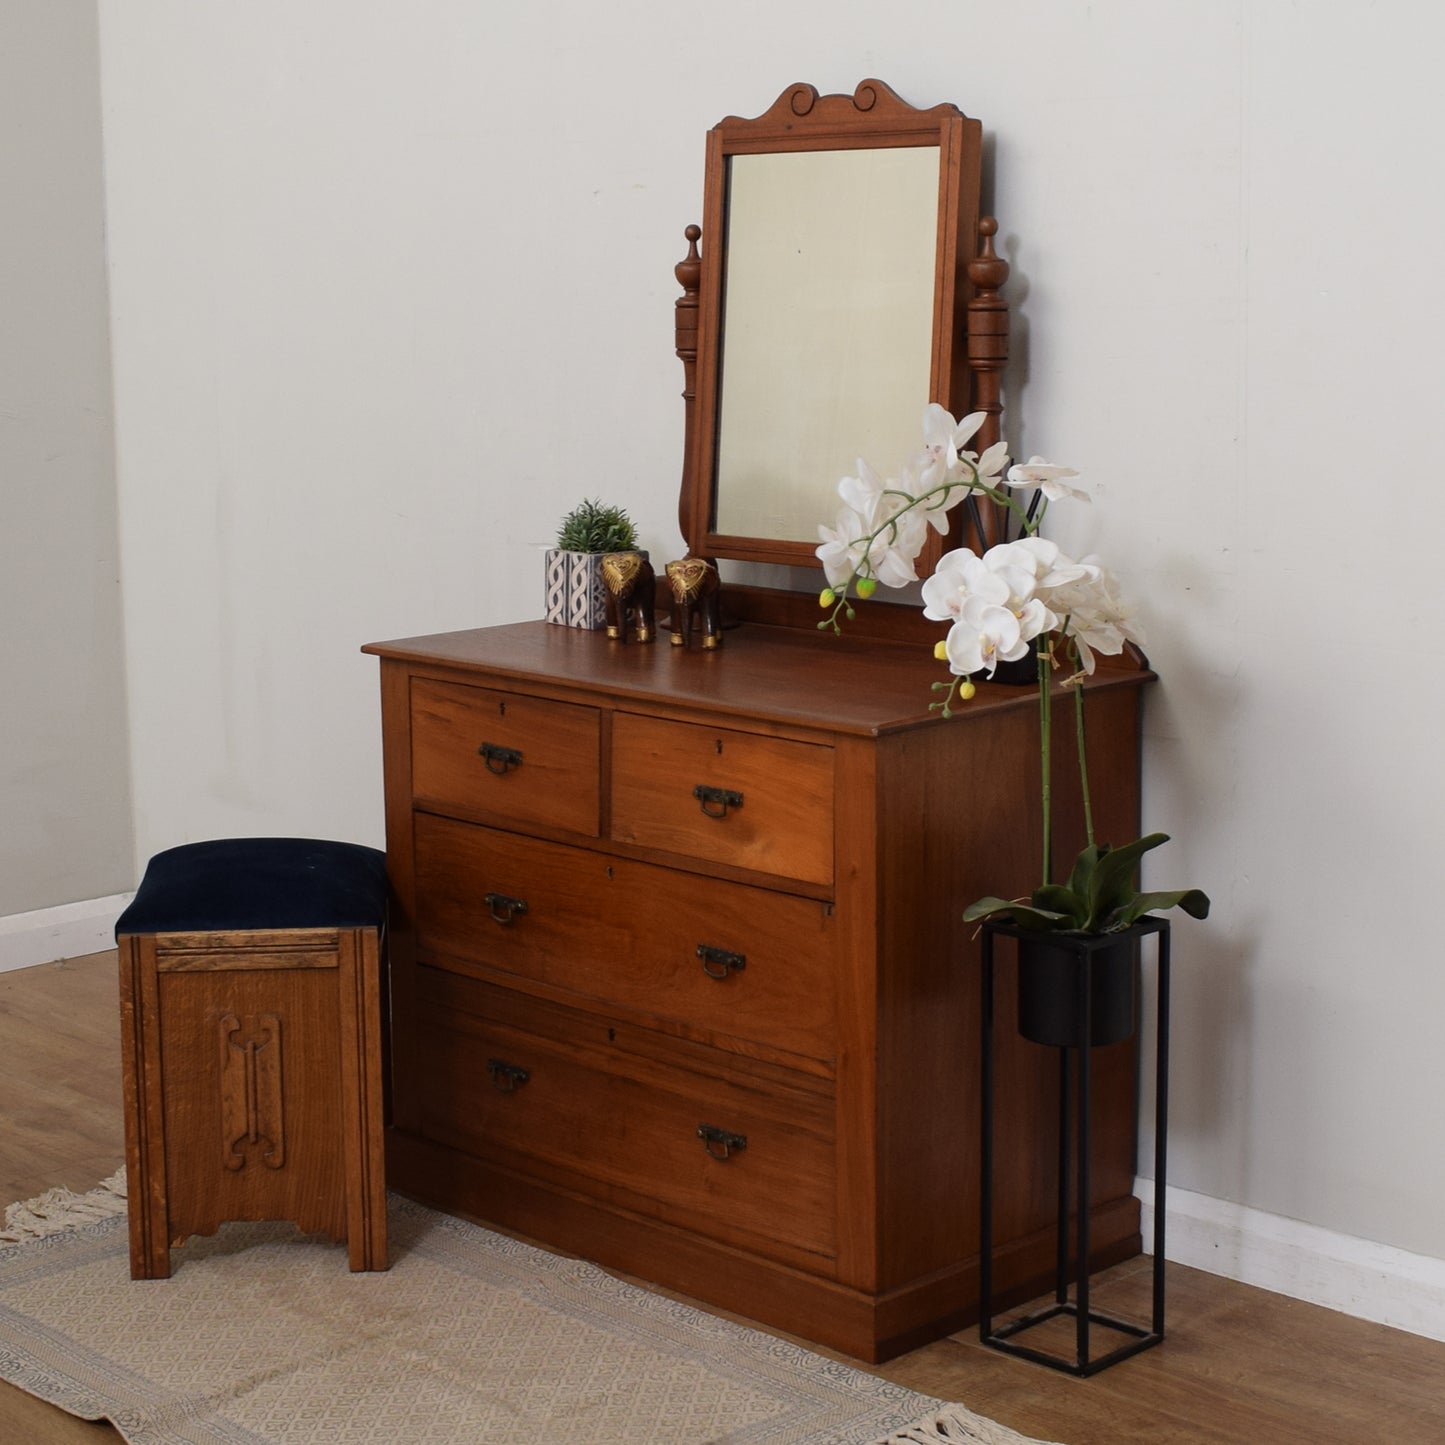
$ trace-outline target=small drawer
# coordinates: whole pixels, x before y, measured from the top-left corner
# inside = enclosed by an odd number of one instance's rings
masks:
[[[414,799],[423,807],[468,816],[489,815],[504,822],[561,829],[596,837],[600,827],[600,715],[597,709],[501,691],[414,678],[411,685],[412,785]]]
[[[826,746],[725,729],[619,713],[614,720],[612,770],[612,837],[616,840],[818,884],[833,881],[833,751]]]
[[[415,822],[418,947],[444,966],[454,957],[561,989],[599,1009],[631,1011],[692,1038],[747,1053],[758,1045],[823,1066],[816,1071],[831,1074],[834,1049],[834,972],[837,950],[831,906],[816,900],[617,858],[443,818],[419,815]]]
[[[680,1068],[625,1049],[624,1029],[589,1016],[554,1009],[536,1034],[506,1021],[506,991],[422,968],[418,981],[421,1130],[432,1140],[614,1205],[777,1258],[800,1262],[800,1256],[833,1258],[836,1251],[831,1095],[778,1090],[750,1079]]]

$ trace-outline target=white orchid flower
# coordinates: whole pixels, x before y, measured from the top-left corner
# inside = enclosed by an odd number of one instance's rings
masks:
[[[1055,545],[1038,539],[1023,539],[1019,542],[996,545],[980,558],[968,547],[945,554],[922,589],[925,616],[932,620],[956,621],[968,615],[971,605],[1005,609],[1016,620],[1017,638],[1024,644],[1060,625],[1058,613],[1040,595],[1046,578],[1070,579],[1079,574],[1076,563],[1062,569],[1057,565],[1062,556]],[[1042,546],[1029,545],[1038,540]]]
[[[970,451],[962,454],[976,466],[979,480],[983,482],[996,482],[1008,457],[1008,444],[1004,441],[1000,440],[985,450],[981,456],[975,457]]]
[[[1017,616],[1009,609],[975,596],[965,600],[958,617],[945,640],[945,651],[950,671],[957,675],[966,676],[980,672],[992,676],[999,662],[1018,660],[1027,654],[1028,638],[1024,636]]]
[[[1105,568],[1089,559],[1083,565],[1090,567],[1090,574],[1061,589],[1051,597],[1052,604],[1067,615],[1067,632],[1076,642],[1084,672],[1093,674],[1096,664],[1095,653],[1114,655],[1120,653],[1129,641],[1141,646],[1144,640],[1142,630],[1133,619],[1131,608],[1119,597],[1116,580]]]
[[[957,421],[941,404],[928,403],[923,416],[924,452],[919,460],[918,477],[921,489],[927,491],[951,481],[961,480],[962,469],[959,464],[959,458],[967,444],[985,421],[985,412],[974,412]]]
[[[914,500],[919,514],[940,534],[946,534],[949,526],[948,512],[966,493],[956,489],[946,489],[943,483],[930,486],[927,481],[932,464],[928,452],[918,454],[901,469],[899,478],[890,484]],[[922,500],[930,493],[937,493],[926,501]]]
[[[1027,463],[1011,466],[1006,478],[1010,487],[1016,489],[1040,488],[1044,496],[1051,501],[1067,497],[1087,502],[1091,501],[1089,494],[1081,489],[1069,486],[1065,480],[1080,475],[1075,469],[1047,462],[1043,457],[1035,455]]]
[[[927,535],[927,523],[917,510],[899,510],[875,539],[868,553],[871,575],[884,585],[891,587],[902,587],[918,580],[915,564]],[[907,504],[902,498],[890,498],[899,508]]]
[[[1006,606],[1011,598],[1007,583],[993,571],[968,547],[948,552],[940,560],[933,573],[923,584],[922,593],[924,616],[931,620],[952,621],[960,615],[965,600],[975,596],[995,605]]]
[[[834,528],[818,527],[821,544],[814,552],[822,565],[830,587],[841,587],[854,576],[866,552],[865,539],[870,529],[862,516],[850,506],[839,509]]]
[[[871,515],[866,515],[850,504],[839,509],[834,528],[818,527],[821,545],[814,550],[830,587],[841,587],[861,573],[895,589],[917,581],[915,563],[927,534],[927,523],[916,511],[906,510],[907,498],[884,495],[882,488],[870,503]],[[862,492],[853,491],[861,500],[869,501]],[[840,484],[840,493],[847,482],[861,479],[845,479]]]
[[[1094,570],[1087,564],[1075,562],[1064,554],[1056,543],[1035,534],[992,547],[984,556],[984,563],[1007,579],[1014,594],[1022,599],[1063,586],[1088,576]]]
[[[864,458],[859,457],[856,461],[858,475],[854,477],[845,477],[838,482],[837,491],[844,503],[858,513],[870,529],[874,526],[879,504],[888,485],[877,474]]]

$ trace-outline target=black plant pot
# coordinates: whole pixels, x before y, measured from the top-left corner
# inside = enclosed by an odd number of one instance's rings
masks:
[[[1137,934],[1131,931],[1102,946],[1066,936],[1044,935],[1018,938],[1018,1029],[1024,1037],[1045,1045],[1078,1047],[1084,1028],[1078,1007],[1076,980],[1084,965],[1085,949],[1092,954],[1090,1046],[1113,1044],[1129,1038],[1135,1030],[1137,1013]]]

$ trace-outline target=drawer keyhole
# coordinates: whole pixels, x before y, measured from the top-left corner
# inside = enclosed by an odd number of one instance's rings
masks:
[[[706,944],[699,944],[696,949],[696,956],[700,959],[703,971],[711,978],[718,980],[725,980],[732,971],[742,971],[746,964],[745,956]]]
[[[693,790],[694,799],[699,800],[702,812],[710,817],[721,819],[727,816],[729,808],[740,808],[743,804],[743,793],[731,790],[707,785],[696,785]]]
[[[747,1142],[746,1137],[706,1124],[700,1124],[697,1130],[697,1137],[703,1140],[705,1148],[709,1156],[720,1161],[726,1161],[735,1153],[745,1149]]]

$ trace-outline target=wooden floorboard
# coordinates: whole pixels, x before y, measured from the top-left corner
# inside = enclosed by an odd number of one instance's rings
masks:
[[[963,1403],[1028,1435],[1072,1445],[1225,1445],[1441,1445],[1445,1440],[1445,1345],[1185,1268],[1169,1266],[1167,1336],[1164,1344],[1084,1381],[982,1347],[971,1330],[931,1344],[879,1368],[879,1373],[916,1390]],[[116,960],[114,952],[0,974],[0,1192],[6,1200],[28,1198],[55,1184],[85,1190],[123,1163]],[[96,1445],[121,1439],[110,1426],[80,1421],[0,1384],[0,1445]],[[1095,1305],[1126,1318],[1147,1319],[1150,1273],[1147,1260],[1135,1260],[1095,1278]]]

